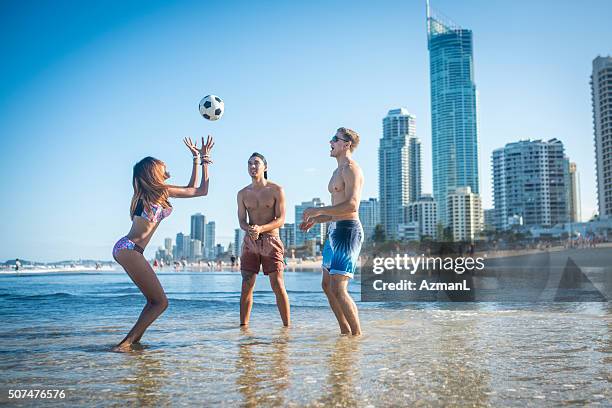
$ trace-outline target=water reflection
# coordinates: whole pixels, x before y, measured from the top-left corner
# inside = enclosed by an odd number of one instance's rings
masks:
[[[162,362],[164,356],[162,351],[137,350],[130,353],[124,354],[127,360],[124,365],[130,368],[125,377],[119,381],[128,386],[125,395],[118,395],[119,400],[136,402],[142,406],[170,406],[172,401],[168,393],[162,391],[163,386],[168,382],[169,374]]]
[[[483,360],[483,356],[479,354],[476,346],[479,340],[479,329],[475,318],[466,318],[458,322],[452,322],[441,330],[439,339],[440,359],[439,364],[432,364],[431,377],[444,381],[437,390],[440,399],[446,404],[454,405],[459,404],[467,406],[481,406],[491,404],[488,400],[491,391],[489,387],[490,377]]]
[[[243,339],[239,342],[238,357],[236,363],[236,367],[239,374],[236,380],[237,387],[243,398],[243,407],[255,407],[264,403],[279,406],[285,405],[285,393],[289,386],[289,379],[290,373],[287,354],[290,337],[288,328],[281,328],[277,334],[271,338],[258,338],[249,328],[242,329]]]
[[[359,384],[360,371],[359,370],[359,363],[360,347],[362,338],[347,336],[340,336],[331,346],[331,352],[327,364],[328,374],[326,380],[326,388],[320,402],[325,406],[356,406],[360,402],[356,392],[355,384]]]

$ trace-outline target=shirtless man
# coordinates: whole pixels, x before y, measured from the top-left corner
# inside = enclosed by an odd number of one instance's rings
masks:
[[[361,331],[357,308],[355,303],[348,293],[348,282],[354,275],[364,235],[362,226],[359,220],[358,212],[363,182],[363,175],[359,166],[352,158],[352,153],[359,144],[359,135],[353,130],[341,126],[330,141],[331,148],[330,156],[336,158],[338,166],[334,172],[328,185],[328,189],[331,194],[332,206],[307,208],[303,214],[303,221],[300,225],[300,230],[307,231],[316,223],[330,222],[328,229],[328,235],[323,251],[322,270],[323,268],[322,286],[331,307],[339,323],[341,334],[361,335]]]
[[[272,289],[276,297],[276,301],[284,326],[288,326],[290,322],[290,306],[283,279],[284,259],[284,247],[279,236],[279,228],[284,224],[285,216],[285,198],[283,188],[279,185],[267,180],[267,162],[263,155],[254,152],[248,160],[248,172],[252,179],[252,183],[239,191],[237,196],[238,206],[238,217],[241,228],[247,232],[243,242],[240,266],[243,279],[240,306],[240,326],[248,326],[253,302],[253,292],[257,275],[261,265],[264,275],[268,275]]]

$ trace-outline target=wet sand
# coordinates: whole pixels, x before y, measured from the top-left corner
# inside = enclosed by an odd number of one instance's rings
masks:
[[[110,347],[123,337],[139,313],[144,300],[124,274],[102,273],[98,274],[3,277],[0,291],[2,330],[0,334],[0,403],[7,403],[7,389],[26,388],[65,389],[66,399],[43,402],[48,405],[155,406],[406,406],[510,406],[609,405],[612,366],[611,313],[610,303],[519,304],[389,303],[385,304],[359,303],[365,335],[355,338],[339,336],[337,326],[322,294],[319,274],[298,272],[285,275],[292,304],[293,328],[282,328],[267,279],[258,278],[251,328],[243,331],[238,326],[239,274],[223,272],[205,273],[159,274],[170,299],[170,308],[144,335],[142,347],[129,353],[110,353]],[[25,407],[42,401],[20,400]],[[357,281],[350,288],[359,299]]]

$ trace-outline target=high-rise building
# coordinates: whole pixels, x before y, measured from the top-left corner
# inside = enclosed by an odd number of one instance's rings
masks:
[[[315,240],[316,243],[323,244],[325,239],[326,229],[326,224],[316,224],[306,233],[298,229],[298,227],[302,220],[304,209],[311,207],[323,207],[324,203],[318,198],[314,198],[310,201],[307,201],[295,206],[295,246],[304,246],[307,240]]]
[[[580,186],[579,173],[577,169],[576,163],[570,161],[569,166],[569,187],[568,191],[569,195],[569,208],[570,222],[581,222],[581,207]]]
[[[361,200],[359,208],[359,218],[363,227],[364,232],[365,236],[365,240],[371,240],[373,236],[376,225],[380,224],[380,206],[377,198],[370,198],[367,200]]]
[[[424,237],[429,237],[432,239],[437,239],[437,204],[431,194],[423,194],[419,200],[409,203],[407,207],[405,207],[406,214],[405,218],[407,223],[416,222],[418,227],[417,231],[419,238]]]
[[[233,248],[234,250],[234,255],[239,257],[241,255],[243,240],[246,234],[246,232],[240,228],[236,228],[238,229],[235,229],[234,238],[234,244]]]
[[[593,67],[591,79],[591,84],[593,111],[594,134],[598,199],[599,215],[600,219],[607,219],[612,218],[612,57],[598,57],[593,60]]]
[[[182,241],[182,258],[187,259],[191,259],[191,239],[190,237],[185,235]]]
[[[205,247],[204,256],[211,259],[215,257],[215,250],[216,242],[215,233],[216,225],[214,221],[211,221],[206,224],[205,231]]]
[[[200,240],[198,239],[190,239],[190,259],[195,260],[200,259],[202,256],[202,244]]]
[[[421,163],[420,140],[416,138],[415,117],[404,108],[390,110],[383,120],[383,136],[380,140],[379,151],[379,188],[380,210],[380,222],[384,229],[387,237],[393,238],[397,237],[397,226],[404,221],[403,216],[404,207],[411,201],[417,200],[421,189]]]
[[[170,238],[165,238],[164,241],[164,247],[166,251],[166,253],[171,255],[172,253],[173,248],[172,239]]]
[[[188,241],[188,237],[187,237],[182,233],[177,233],[176,236],[176,254],[173,254],[174,258],[178,260],[182,259],[182,258],[186,257],[184,254],[184,241]]]
[[[492,154],[494,204],[496,219],[495,225],[498,230],[505,230],[515,225],[552,227],[557,224],[569,222],[568,189],[568,168],[564,155],[563,143],[555,138],[548,141],[537,140],[533,141],[527,140],[506,144],[505,147],[494,150]]]
[[[295,224],[291,223],[287,223],[279,229],[279,234],[280,238],[283,243],[285,248],[296,247],[295,232]]]
[[[409,166],[409,201],[412,202],[418,200],[421,196],[422,172],[421,149],[421,140],[415,136],[411,136],[409,139],[409,158],[408,162]]]
[[[190,235],[191,239],[198,239],[201,243],[205,244],[205,232],[206,218],[202,213],[198,213],[191,216],[191,226]]]
[[[469,187],[459,187],[448,195],[447,202],[447,217],[453,236],[453,241],[473,241],[483,229],[483,213],[481,200],[479,195],[471,192],[471,188]]]
[[[427,2],[427,26],[430,61],[431,108],[432,128],[433,194],[438,204],[438,215],[443,224],[448,225],[446,206],[448,194],[454,191],[458,187],[469,186],[473,193],[479,194],[478,145],[477,104],[476,86],[474,79],[473,46],[472,31],[461,27],[436,15]]]

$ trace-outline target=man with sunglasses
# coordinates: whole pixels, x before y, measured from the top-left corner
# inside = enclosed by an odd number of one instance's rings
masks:
[[[361,335],[361,331],[357,308],[355,303],[348,293],[348,281],[353,278],[362,244],[364,235],[358,212],[363,182],[363,174],[360,167],[352,158],[352,154],[359,144],[359,135],[353,130],[341,126],[330,141],[330,156],[336,158],[338,166],[332,175],[327,188],[331,194],[332,206],[307,208],[303,214],[303,221],[300,225],[301,231],[307,231],[317,223],[329,222],[327,239],[324,246],[322,267],[323,271],[322,286],[331,307],[339,323],[341,334]]]

